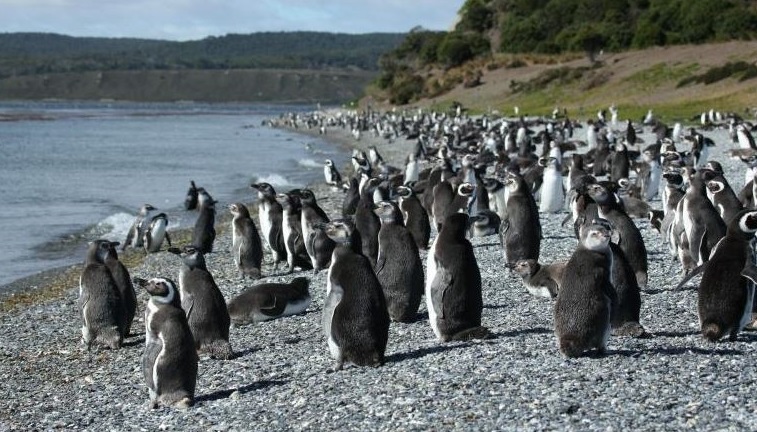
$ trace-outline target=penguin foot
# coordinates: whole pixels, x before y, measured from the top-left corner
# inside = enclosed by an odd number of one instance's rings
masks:
[[[174,406],[175,408],[180,409],[182,410],[187,409],[193,405],[193,399],[189,397],[185,397],[175,403]]]

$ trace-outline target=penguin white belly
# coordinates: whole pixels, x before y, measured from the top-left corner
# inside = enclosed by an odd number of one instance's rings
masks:
[[[429,316],[429,321],[433,331],[437,338],[441,340],[442,338],[442,334],[438,326],[437,318],[438,314],[434,307],[431,294],[431,290],[437,271],[437,266],[435,258],[434,258],[438,236],[437,236],[429,252],[427,259],[427,274],[425,290],[425,294],[426,304]]]
[[[538,297],[547,298],[551,299],[553,297],[552,296],[548,288],[536,286],[526,285],[526,288],[529,294]]]
[[[333,183],[333,179],[331,175],[330,167],[328,166],[324,166],[323,170],[324,174],[324,177],[327,184],[331,184]]]
[[[652,165],[650,171],[649,184],[646,191],[646,199],[650,200],[658,194],[661,181],[661,170],[659,164],[654,164],[656,165]]]
[[[252,323],[258,323],[273,320],[279,318],[298,314],[303,312],[310,306],[312,299],[309,295],[308,297],[288,302],[287,305],[281,315],[273,316],[264,314],[257,310],[252,313]]]
[[[417,162],[410,161],[406,166],[404,182],[406,184],[409,182],[413,182],[418,181],[419,172],[418,171],[418,166]]]
[[[687,204],[689,203],[684,201],[682,216],[682,220],[684,227],[684,231],[686,236],[691,243],[691,235],[693,228],[693,224],[691,218],[691,214]],[[686,200],[686,198],[683,199]]]
[[[563,209],[564,203],[564,193],[562,181],[562,175],[554,169],[550,169],[544,171],[543,183],[541,189],[541,195],[539,209],[542,212],[557,212]]]
[[[152,366],[153,370],[152,372],[153,382],[153,390],[157,393],[159,389],[159,381],[158,368],[165,354],[166,344],[163,335],[159,333],[158,337],[161,345],[161,349]]]
[[[739,330],[743,330],[747,324],[749,324],[752,320],[752,307],[754,298],[755,290],[755,285],[750,281],[748,281],[746,289],[747,289],[747,298],[744,306],[744,310],[740,322],[739,326]]]
[[[606,324],[603,330],[601,345],[601,349],[605,350],[607,347],[609,339],[611,332],[611,317],[612,303],[610,297],[604,296],[607,313],[606,316]]]
[[[327,341],[330,353],[333,358],[339,360],[342,356],[342,350],[333,337],[332,328],[333,317],[336,308],[342,300],[343,294],[343,288],[337,284],[333,284],[331,276],[331,266],[327,278],[327,290],[325,303],[323,307],[324,315],[322,324],[324,329],[324,332],[327,337]]]
[[[272,226],[270,215],[270,206],[268,203],[264,203],[259,206],[259,220],[261,228],[265,238],[266,243],[271,249],[270,241],[269,237]]]
[[[292,232],[291,227],[287,221],[282,222],[282,229],[287,257],[289,263],[290,258],[293,261],[289,264],[293,263],[294,253],[291,249],[289,239]]]

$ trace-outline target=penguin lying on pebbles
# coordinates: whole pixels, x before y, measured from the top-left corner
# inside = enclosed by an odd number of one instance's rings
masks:
[[[267,321],[304,312],[310,305],[312,300],[308,290],[309,280],[304,277],[296,277],[289,283],[264,283],[247,289],[227,303],[227,306],[232,323],[237,325],[252,324]]]

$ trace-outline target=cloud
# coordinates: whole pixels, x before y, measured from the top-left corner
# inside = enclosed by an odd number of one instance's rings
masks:
[[[384,32],[406,32],[417,25],[436,30],[446,30],[453,24],[462,0],[195,0],[0,0],[0,28],[7,32],[37,31],[61,33],[79,36],[136,37],[181,40],[199,39],[212,35],[266,31],[323,31],[353,33]]]

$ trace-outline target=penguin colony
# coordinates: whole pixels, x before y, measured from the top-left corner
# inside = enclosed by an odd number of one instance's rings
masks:
[[[647,217],[681,267],[681,287],[698,275],[698,312],[702,336],[709,341],[735,340],[743,329],[753,325],[755,265],[757,146],[751,132],[756,128],[734,114],[703,114],[701,126],[684,131],[680,123],[671,128],[648,115],[638,126],[628,119],[624,132],[605,122],[603,111],[585,125],[563,117],[529,119],[494,116],[468,117],[459,106],[454,112],[340,113],[333,117],[291,115],[281,120],[288,126],[349,127],[356,139],[368,132],[394,141],[402,137],[415,143],[404,168],[388,165],[373,146],[368,154],[354,149],[351,161],[353,173],[344,183],[332,160],[324,162],[325,183],[345,191],[341,215],[327,215],[308,188],[278,192],[268,183],[251,184],[257,199],[257,226],[244,203],[230,203],[233,258],[242,278],[260,279],[263,254],[269,254],[275,266],[285,261],[284,274],[298,273],[290,283],[258,283],[227,302],[206,266],[204,256],[214,252],[216,201],[192,180],[184,208],[199,212],[190,244],[171,248],[167,216],[147,203],[140,209],[122,247],[144,248],[147,253],[159,253],[164,240],[178,257],[179,282],[160,276],[132,281],[150,295],[145,310],[146,340],[142,367],[152,407],[167,405],[182,408],[193,405],[200,352],[221,360],[235,357],[228,328],[303,313],[311,305],[308,272],[328,271],[321,321],[327,348],[338,371],[348,364],[377,367],[384,363],[390,323],[419,321],[418,311],[424,297],[431,331],[440,342],[497,337],[481,321],[483,305],[480,270],[469,237],[496,236],[503,252],[501,265],[523,279],[524,292],[553,300],[556,347],[566,357],[604,354],[611,337],[640,337],[646,334],[640,319],[641,291],[649,285],[646,248],[634,218]],[[137,309],[136,293],[127,269],[119,262],[115,242],[100,239],[90,244],[80,282],[79,306],[82,318],[82,341],[88,348],[99,345],[118,350],[128,334]],[[540,262],[541,227],[538,214],[566,211],[566,231],[574,232],[573,253],[567,262]],[[717,161],[707,161],[707,146],[730,146],[747,167],[745,186],[733,189]],[[714,143],[701,133],[713,127],[729,127],[733,143]],[[648,127],[657,139],[646,144],[636,135]],[[419,250],[428,250],[425,275]]]

